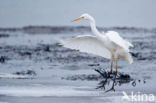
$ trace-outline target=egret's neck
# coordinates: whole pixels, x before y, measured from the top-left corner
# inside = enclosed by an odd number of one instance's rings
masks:
[[[97,30],[95,20],[94,19],[90,19],[92,20],[88,20],[90,21],[91,29],[94,34],[94,35],[99,36],[100,36],[100,32]]]

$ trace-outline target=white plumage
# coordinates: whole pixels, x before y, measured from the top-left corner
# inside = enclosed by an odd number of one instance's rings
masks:
[[[86,35],[81,35],[83,36],[79,36],[77,37],[64,40],[61,41],[61,43],[62,43],[64,47],[72,49],[78,50],[82,52],[90,53],[96,55],[104,57],[108,59],[112,58],[111,57],[111,54],[108,49],[105,48],[102,44],[102,42],[97,39],[96,36]]]
[[[88,35],[84,35],[78,36],[77,37],[64,40],[61,41],[61,43],[64,47],[81,51],[82,52],[90,53],[96,55],[101,56],[108,59],[111,59],[111,68],[110,72],[112,73],[113,59],[114,58],[115,58],[116,64],[116,74],[117,72],[117,59],[119,58],[123,58],[121,59],[125,60],[131,64],[133,62],[133,58],[132,58],[130,53],[129,52],[129,47],[133,47],[133,45],[129,42],[125,40],[121,37],[120,36],[117,32],[113,31],[109,31],[105,33],[100,33],[96,28],[95,24],[95,20],[91,16],[87,14],[84,14],[78,18],[72,21],[82,20],[80,19],[85,19],[89,20],[91,27],[92,30],[95,36]]]
[[[129,52],[129,47],[130,47],[134,46],[129,42],[120,37],[118,33],[114,31],[108,31],[106,34],[106,35],[109,39],[109,40],[113,42],[117,45],[123,48]]]

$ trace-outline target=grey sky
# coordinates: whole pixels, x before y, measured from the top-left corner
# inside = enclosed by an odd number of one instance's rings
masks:
[[[71,20],[79,16],[83,13],[88,13],[92,15],[95,19],[98,26],[110,27],[115,26],[143,27],[152,28],[156,27],[156,0],[0,0],[0,27],[10,27],[19,26],[17,27],[28,25],[58,25],[56,26],[65,25],[75,26],[78,25],[87,25],[89,24],[85,21],[71,23]]]

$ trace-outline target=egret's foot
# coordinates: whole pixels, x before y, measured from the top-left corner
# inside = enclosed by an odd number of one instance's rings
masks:
[[[115,73],[115,78],[114,76],[112,87],[108,90],[105,92],[114,91],[115,93],[114,85],[115,87],[116,77],[116,71]]]
[[[117,75],[117,71],[115,71],[115,75]]]

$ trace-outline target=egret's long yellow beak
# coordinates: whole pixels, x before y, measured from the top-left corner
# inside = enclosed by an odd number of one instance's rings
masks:
[[[80,18],[75,18],[77,19],[72,20],[72,22],[80,20],[82,18],[78,17]]]

